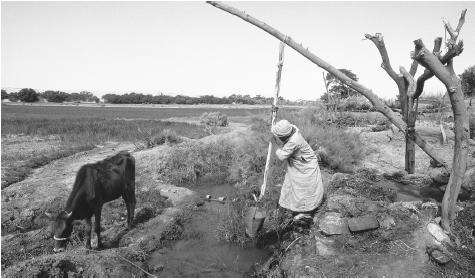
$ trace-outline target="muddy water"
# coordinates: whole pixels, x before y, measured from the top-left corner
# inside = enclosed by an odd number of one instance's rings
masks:
[[[435,199],[433,200],[442,201],[444,192],[443,192],[436,187],[428,185],[420,188],[415,186],[416,185],[399,183],[399,182],[385,180],[383,185],[396,190],[397,194],[396,201],[417,201]]]
[[[194,213],[191,221],[185,224],[184,239],[177,241],[170,247],[159,250],[153,254],[149,263],[150,266],[163,267],[163,271],[155,273],[160,277],[246,277],[256,263],[263,263],[270,255],[270,251],[256,248],[250,244],[249,247],[242,248],[235,245],[219,241],[216,235],[216,229],[220,220],[226,214],[227,206],[218,202],[211,201],[204,204],[198,212]],[[215,198],[222,196],[231,198],[236,191],[231,185],[219,185],[215,186],[198,186],[192,189],[204,197],[208,194]]]

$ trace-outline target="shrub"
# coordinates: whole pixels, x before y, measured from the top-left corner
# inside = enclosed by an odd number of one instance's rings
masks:
[[[340,108],[345,111],[356,111],[369,110],[372,106],[368,100],[364,97],[360,96],[351,96],[345,99],[344,99],[340,105]]]
[[[227,115],[221,112],[206,112],[201,115],[200,119],[201,123],[206,125],[213,126],[218,126],[223,127],[228,126],[228,122]]]
[[[362,143],[360,139],[359,134],[346,132],[345,130],[332,125],[328,125],[326,121],[317,121],[318,124],[312,124],[311,119],[303,117],[301,112],[299,113],[287,113],[284,117],[297,126],[305,139],[316,152],[321,147],[325,150],[327,155],[323,161],[333,169],[346,172],[351,171],[360,162],[364,155],[364,151]],[[347,119],[352,119],[349,121],[355,121],[351,113],[346,115]],[[377,118],[373,121],[378,121]]]
[[[177,145],[168,153],[157,171],[160,179],[178,185],[188,185],[197,182],[200,177],[209,176],[225,177],[232,157],[232,147],[229,143],[222,141],[214,142],[206,144],[198,142],[194,142],[190,141]]]
[[[18,92],[18,96],[17,94],[19,100],[25,102],[35,102],[39,100],[38,96],[40,95],[33,89],[29,88],[23,88]]]

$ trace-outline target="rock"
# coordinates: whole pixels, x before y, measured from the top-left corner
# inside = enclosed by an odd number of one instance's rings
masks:
[[[430,168],[428,172],[429,175],[434,182],[441,184],[446,184],[449,182],[450,174],[445,168],[441,167],[437,168]]]
[[[328,162],[328,156],[326,151],[324,147],[320,146],[319,147],[316,152],[317,157],[319,162]]]
[[[157,273],[163,271],[164,267],[164,265],[160,264],[156,264],[158,265],[154,265],[150,267],[150,271],[154,273]]]
[[[345,219],[341,218],[341,214],[333,212],[327,212],[319,222],[319,228],[322,233],[326,235],[337,235],[350,233],[349,232],[347,223]]]
[[[334,174],[333,174],[331,178],[330,183],[338,182],[347,178],[348,178],[349,175],[344,173],[336,173]]]
[[[351,232],[357,232],[380,228],[379,227],[379,224],[375,216],[371,215],[367,215],[367,216],[352,218],[348,220],[348,225]]]
[[[434,168],[442,167],[443,165],[440,163],[432,159],[430,161],[430,166]]]
[[[350,208],[354,207],[354,197],[350,195],[334,195],[327,198],[327,209],[330,211],[335,211],[340,212],[344,210],[342,209]]]
[[[143,208],[138,208],[136,211],[134,219],[134,223],[136,224],[145,222],[152,218],[155,214],[153,208],[149,207],[141,207]]]
[[[450,242],[450,238],[448,236],[439,225],[433,223],[429,223],[427,226],[427,229],[429,232],[437,241],[442,242]]]
[[[391,216],[387,215],[379,221],[379,226],[382,228],[387,230],[392,228],[392,227],[396,225],[394,218]]]
[[[444,265],[448,263],[451,259],[450,257],[443,252],[438,249],[432,249],[428,251],[430,258],[439,264]]]
[[[473,168],[471,168],[466,171],[463,179],[461,188],[463,192],[469,193],[470,199],[471,200],[475,200],[475,167]]]
[[[347,194],[342,194],[338,195],[334,195],[327,198],[327,207],[328,211],[333,211],[347,214],[351,216],[358,216],[367,211],[375,211],[379,208],[372,201],[362,198],[357,198],[351,195]]]
[[[321,256],[335,255],[336,253],[335,249],[332,247],[334,244],[334,240],[326,237],[320,236],[315,235],[315,239],[316,253]]]

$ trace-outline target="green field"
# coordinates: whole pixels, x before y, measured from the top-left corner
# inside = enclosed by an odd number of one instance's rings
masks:
[[[257,107],[255,108],[223,108],[222,106],[198,107],[193,107],[189,108],[183,107],[169,107],[131,106],[107,106],[103,107],[95,106],[49,106],[27,105],[2,105],[2,110],[1,115],[3,119],[66,119],[89,118],[118,119],[142,119],[157,120],[175,117],[198,117],[205,112],[214,111],[220,111],[230,117],[240,117],[263,113],[269,113],[269,109]]]

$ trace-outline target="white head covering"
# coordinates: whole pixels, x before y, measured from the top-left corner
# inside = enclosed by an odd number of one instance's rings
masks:
[[[292,128],[296,126],[293,125],[288,121],[284,119],[277,122],[276,124],[271,127],[271,131],[275,136],[280,137],[284,137],[290,135],[292,132]]]

